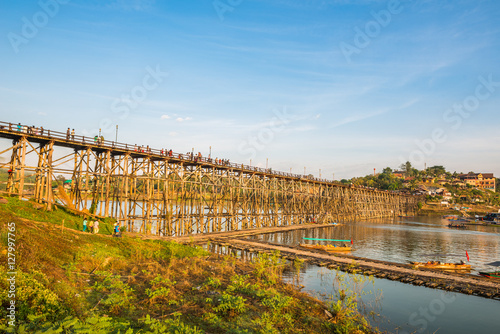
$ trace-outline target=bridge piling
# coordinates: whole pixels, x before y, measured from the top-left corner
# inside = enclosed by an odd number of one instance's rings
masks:
[[[113,142],[93,142],[78,136],[68,141],[64,133],[46,130],[46,135],[12,130],[12,127],[2,127],[0,131],[0,137],[13,139],[13,146],[1,153],[10,153],[9,161],[0,167],[10,169],[6,189],[9,194],[21,196],[31,194],[36,201],[46,203],[49,210],[55,202],[54,192],[61,198],[60,190],[53,190],[53,181],[62,175],[70,179],[70,194],[72,205],[83,214],[94,213],[103,217],[113,217],[129,230],[149,234],[178,236],[196,233],[217,232],[266,227],[295,225],[312,222],[341,222],[379,217],[388,217],[414,214],[419,197],[344,185],[330,181],[306,178],[298,175],[238,164],[221,163],[205,158],[194,158],[180,154],[167,154],[154,150],[145,152],[130,145]],[[36,166],[29,166],[33,151],[37,154]],[[68,161],[64,151],[68,147],[73,150]],[[25,181],[34,176],[34,189]]]

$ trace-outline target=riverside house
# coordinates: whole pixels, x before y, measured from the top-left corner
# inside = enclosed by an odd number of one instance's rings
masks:
[[[457,177],[467,184],[469,184],[474,187],[480,189],[485,189],[495,191],[496,187],[496,180],[493,173],[473,173],[471,172],[467,174],[462,174]]]

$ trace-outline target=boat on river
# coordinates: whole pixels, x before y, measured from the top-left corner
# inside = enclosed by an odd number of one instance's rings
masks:
[[[471,270],[471,265],[465,264],[463,261],[459,263],[443,263],[439,261],[430,261],[426,262],[409,262],[416,268],[441,269],[450,270]]]
[[[441,218],[448,220],[449,221],[466,221],[469,220],[465,217],[460,216],[456,215],[446,215]]]
[[[492,278],[500,279],[500,271],[495,271],[497,272],[479,272],[480,275],[485,277]]]
[[[483,217],[481,217],[481,220],[492,224],[500,224],[500,212],[498,213],[489,213]]]
[[[352,250],[352,247],[346,246],[337,246],[329,244],[328,245],[312,244],[300,244],[300,247],[311,249],[322,250],[330,252],[350,251]]]
[[[453,228],[466,228],[466,225],[463,223],[451,223],[447,225],[448,227]]]

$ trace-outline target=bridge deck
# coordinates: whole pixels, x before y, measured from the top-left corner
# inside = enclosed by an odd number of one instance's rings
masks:
[[[29,141],[44,144],[52,141],[57,146],[69,148],[76,150],[83,150],[89,148],[95,152],[99,152],[110,151],[112,156],[129,155],[133,158],[147,157],[154,161],[166,161],[170,163],[178,163],[187,166],[200,166],[204,168],[211,168],[219,170],[231,169],[240,171],[245,174],[252,174],[262,176],[307,182],[321,184],[335,184],[335,186],[348,188],[352,186],[331,180],[316,178],[311,178],[304,175],[273,170],[272,168],[264,168],[237,163],[218,161],[210,157],[199,157],[194,154],[172,152],[165,150],[146,147],[106,140],[96,140],[91,137],[87,137],[79,135],[73,135],[48,129],[35,128],[22,124],[9,123],[0,121],[0,137],[16,140],[27,137]],[[361,187],[357,187],[368,191],[379,192],[388,192],[375,189]]]
[[[400,193],[344,185],[330,180],[320,179],[225,161],[194,155],[192,151],[186,154],[105,140],[97,137],[93,138],[23,125],[0,122],[0,138],[13,139],[12,147],[3,150],[0,154],[11,151],[10,158],[0,164],[0,168],[10,169],[5,188],[10,195],[16,194],[20,197],[29,192],[37,202],[46,204],[49,211],[55,203],[62,203],[76,210],[113,218],[130,231],[175,236],[276,226],[300,225],[309,222],[340,222],[363,218],[387,217],[397,215],[412,215],[416,209],[418,198]],[[64,175],[71,175],[67,180]]]

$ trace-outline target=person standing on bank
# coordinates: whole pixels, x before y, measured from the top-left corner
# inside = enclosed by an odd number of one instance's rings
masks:
[[[87,220],[88,219],[84,218],[83,223],[83,231],[84,233],[87,229]]]
[[[119,237],[120,235],[119,236],[120,232],[120,228],[118,222],[115,222],[114,227],[114,232],[113,236],[115,237]]]
[[[94,223],[91,219],[88,225],[90,229],[90,233],[94,233]]]
[[[94,223],[94,233],[97,234],[99,233],[99,221],[96,219]]]

